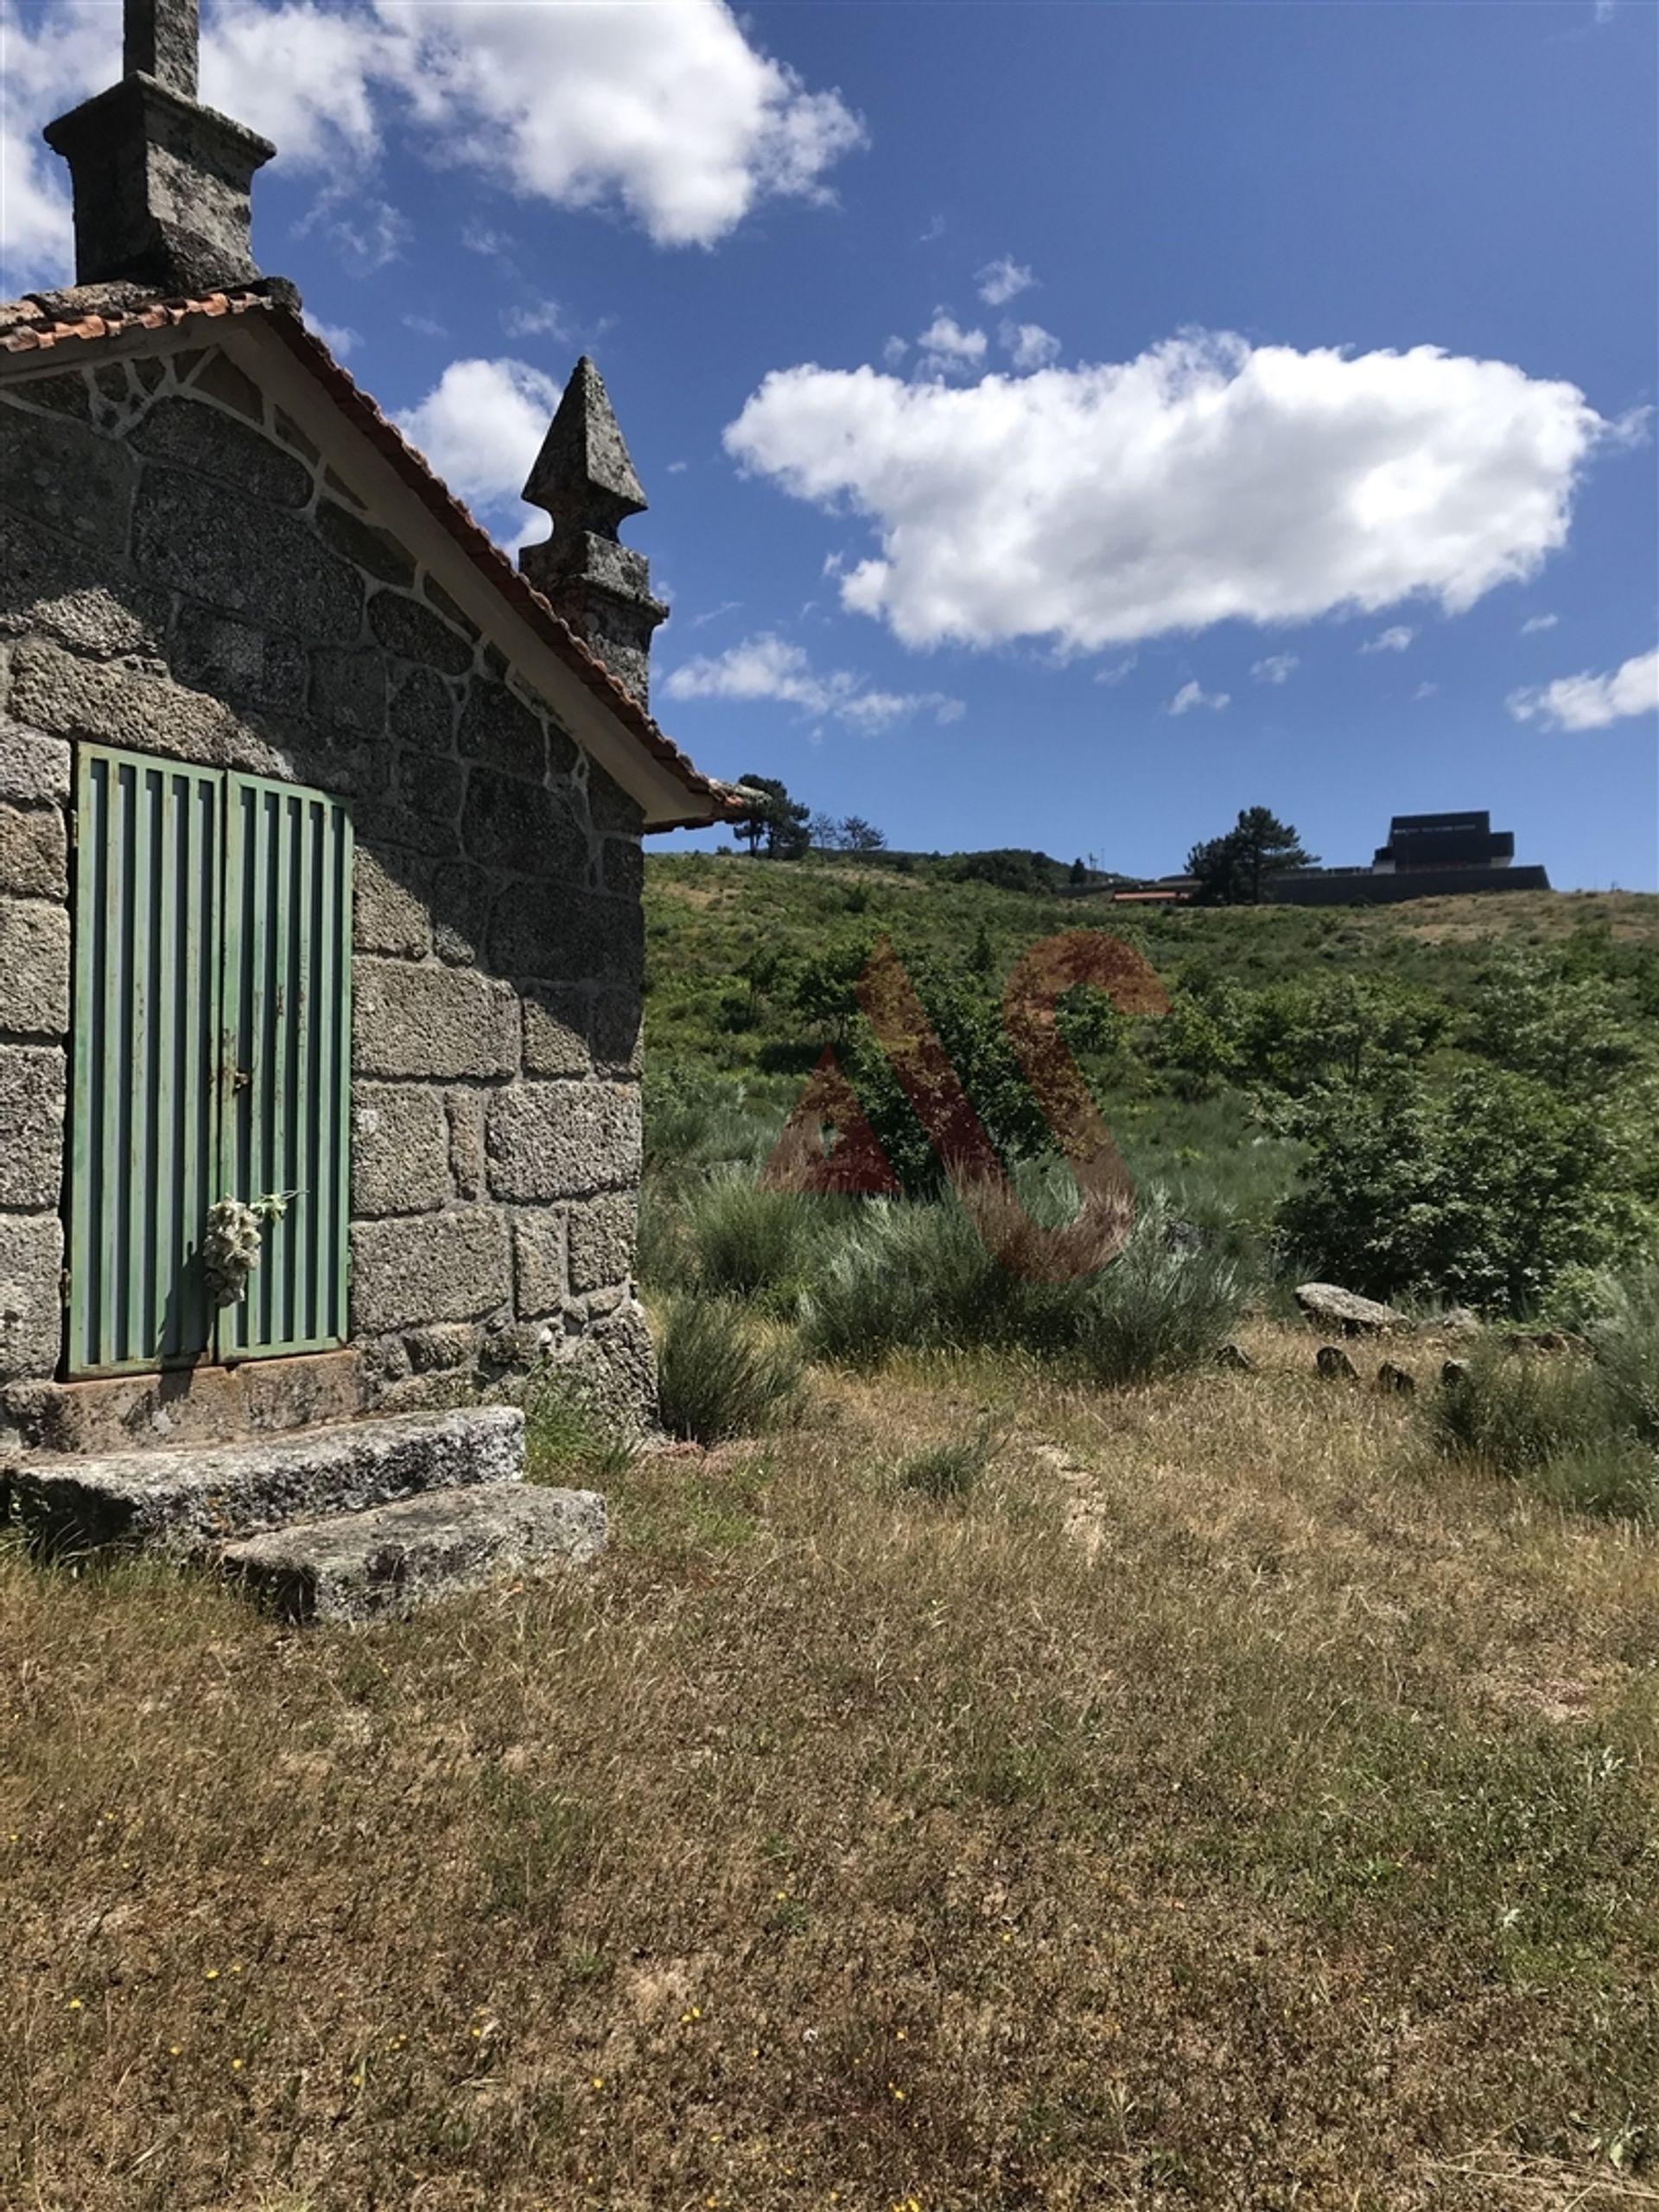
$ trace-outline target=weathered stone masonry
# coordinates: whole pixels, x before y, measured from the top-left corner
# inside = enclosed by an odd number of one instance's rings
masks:
[[[351,1303],[361,1406],[406,1406],[462,1375],[523,1365],[544,1348],[572,1357],[636,1416],[650,1395],[650,1349],[629,1281],[639,1164],[640,812],[275,404],[222,350],[194,348],[52,372],[14,385],[0,404],[0,559],[9,586],[0,620],[0,1377],[9,1425],[28,1442],[60,1352],[59,1281],[70,990],[73,747],[84,740],[315,785],[348,802],[357,832]]]

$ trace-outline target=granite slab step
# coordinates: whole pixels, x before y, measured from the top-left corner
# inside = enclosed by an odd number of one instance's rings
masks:
[[[292,1621],[338,1622],[406,1613],[442,1597],[478,1588],[510,1574],[588,1561],[602,1551],[607,1537],[606,1503],[597,1492],[540,1487],[517,1481],[426,1494],[376,1509],[295,1525],[227,1546],[221,1565],[263,1608]]]
[[[11,1515],[38,1548],[58,1554],[115,1548],[152,1550],[185,1558],[294,1522],[357,1512],[426,1492],[520,1482],[524,1465],[524,1421],[516,1408],[490,1406],[365,1419],[238,1443],[23,1462],[11,1472]]]

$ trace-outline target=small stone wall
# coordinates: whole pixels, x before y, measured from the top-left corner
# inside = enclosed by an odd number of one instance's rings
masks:
[[[224,353],[209,349],[19,381],[0,401],[0,1425],[25,1444],[41,1437],[43,1394],[58,1365],[70,975],[70,801],[74,742],[86,741],[304,783],[346,799],[357,832],[351,1312],[365,1404],[397,1407],[529,1363],[544,1350],[576,1360],[620,1412],[639,1419],[651,1400],[651,1349],[631,1283],[640,1144],[641,816],[404,547],[380,527],[302,433]]]

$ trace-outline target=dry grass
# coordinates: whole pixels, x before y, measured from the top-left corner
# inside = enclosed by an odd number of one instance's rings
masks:
[[[0,1564],[7,2007],[0,2112],[0,2201],[40,2212],[484,2212],[552,2208],[1226,2209],[1236,2212],[1501,2212],[1654,2202],[1641,2152],[1659,2122],[1654,1761],[1659,1556],[1651,1540],[1430,1465],[1406,1403],[1312,1378],[1310,1338],[1262,1326],[1249,1342],[1264,1366],[1103,1397],[1004,1364],[924,1365],[855,1382],[821,1380],[813,1423],[768,1446],[639,1461],[612,1485],[617,1535],[602,1570],[353,1635],[298,1636],[260,1624],[208,1586],[132,1570],[78,1580]],[[931,1503],[895,1478],[902,1456],[990,1418],[1014,1427],[969,1497]]]

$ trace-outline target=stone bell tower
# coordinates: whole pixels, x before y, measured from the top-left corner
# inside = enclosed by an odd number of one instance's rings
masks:
[[[591,357],[582,356],[573,372],[522,493],[526,501],[546,511],[555,524],[551,538],[520,549],[519,569],[642,705],[647,704],[652,634],[670,610],[649,593],[649,560],[617,540],[620,523],[646,510],[647,503],[601,379]]]
[[[124,74],[120,81],[45,127],[45,142],[67,161],[72,174],[77,285],[126,282],[166,295],[187,295],[255,283],[262,275],[252,257],[250,193],[251,176],[276,150],[267,140],[197,101],[199,0],[124,0]]]

